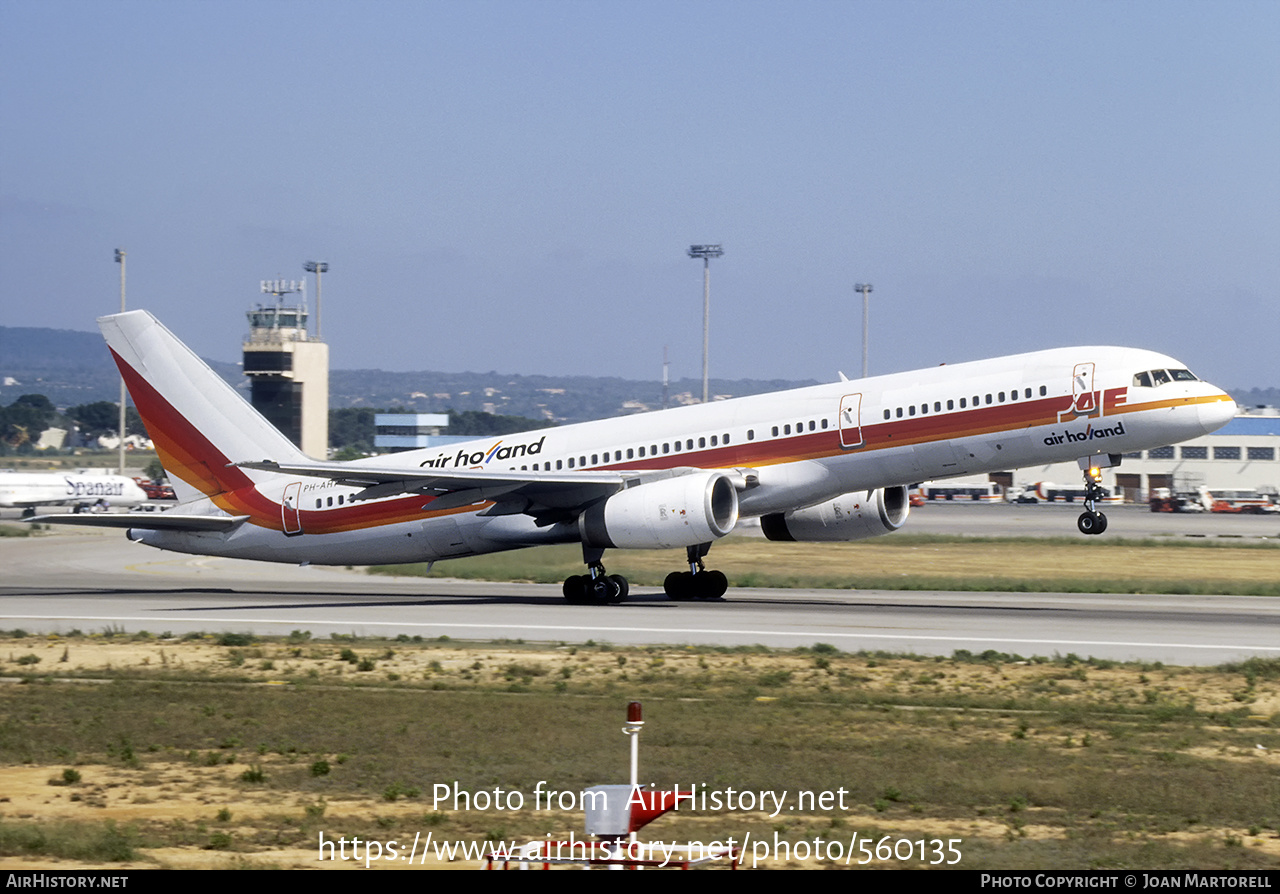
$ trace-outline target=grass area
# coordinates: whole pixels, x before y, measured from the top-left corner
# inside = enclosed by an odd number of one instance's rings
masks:
[[[317,835],[406,840],[421,832],[467,840],[530,839],[582,830],[580,813],[529,809],[539,782],[561,792],[626,779],[628,743],[619,730],[627,700],[644,701],[641,777],[660,786],[776,793],[789,799],[783,812],[701,808],[671,814],[649,826],[647,838],[707,840],[748,834],[795,842],[848,837],[958,838],[963,868],[1280,868],[1280,660],[1256,660],[1207,669],[962,652],[945,659],[843,652],[821,644],[804,649],[571,646],[339,638],[317,642],[300,632],[290,639],[18,636],[0,640],[0,663],[28,684],[0,686],[0,771],[39,777],[42,803],[58,805],[57,817],[12,816],[33,808],[0,803],[0,857],[35,853],[98,864],[151,857],[166,847],[227,854],[226,860],[279,861],[283,849],[315,850]],[[434,800],[437,783],[467,793],[517,791],[527,799],[525,810],[463,809]],[[800,791],[843,793],[843,807],[794,809]],[[191,813],[178,815],[170,803],[190,803]]]
[[[986,538],[938,535],[899,534],[855,543],[776,543],[749,537],[729,537],[714,546],[708,564],[726,573],[732,586],[853,589],[1205,594],[1280,596],[1280,542],[1224,543],[1189,540],[1097,538]],[[440,562],[428,574],[426,564],[383,566],[371,569],[372,573],[554,583],[583,570],[578,546],[558,546]],[[624,574],[633,585],[660,586],[667,573],[685,566],[684,551],[614,551],[607,556],[609,572]]]

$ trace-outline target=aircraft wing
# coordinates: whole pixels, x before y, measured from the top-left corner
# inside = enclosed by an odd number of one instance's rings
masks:
[[[433,497],[432,509],[446,509],[486,502],[496,503],[486,513],[492,515],[525,513],[549,523],[566,513],[573,512],[635,484],[689,473],[696,470],[689,468],[628,472],[576,472],[565,474],[502,471],[411,469],[342,463],[308,463],[280,464],[270,461],[234,463],[237,467],[301,476],[324,478],[339,484],[363,488],[353,499],[365,500],[412,493]]]
[[[173,512],[132,512],[128,513],[59,513],[29,517],[21,520],[30,523],[68,524],[97,527],[156,530],[200,531],[227,531],[243,523],[250,516],[219,516],[188,514],[180,514]]]

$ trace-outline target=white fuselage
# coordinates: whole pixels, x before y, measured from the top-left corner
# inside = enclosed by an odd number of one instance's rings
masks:
[[[18,472],[0,471],[0,507],[32,507],[50,505],[57,506],[64,505],[87,506],[103,501],[114,506],[129,507],[139,505],[147,500],[146,494],[134,479],[126,476],[92,473]]]
[[[740,515],[759,516],[802,509],[844,494],[944,478],[1160,447],[1217,429],[1233,416],[1235,405],[1221,390],[1187,375],[1141,386],[1139,374],[1151,371],[1185,373],[1179,362],[1158,353],[1128,348],[1084,347],[1052,350],[811,387],[472,441],[447,448],[430,448],[350,463],[351,468],[394,465],[412,473],[510,472],[528,476],[603,472],[641,475],[674,468],[727,470],[737,483]],[[578,539],[576,524],[542,524],[522,513],[492,514],[492,500],[435,511],[430,497],[401,494],[373,500],[354,500],[361,488],[329,480],[258,471],[251,475],[256,493],[240,503],[280,507],[284,530],[248,523],[229,533],[141,530],[130,535],[150,545],[187,552],[289,562],[368,564],[430,560]],[[193,512],[213,508],[208,500],[187,505]],[[224,500],[216,505],[229,513],[256,511],[229,507]]]

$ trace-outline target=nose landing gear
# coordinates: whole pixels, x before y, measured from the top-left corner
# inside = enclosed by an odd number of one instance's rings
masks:
[[[1086,493],[1084,502],[1085,510],[1078,518],[1077,526],[1081,533],[1087,535],[1097,535],[1103,533],[1107,526],[1106,515],[1096,509],[1096,502],[1105,495],[1104,490],[1101,485],[1101,472],[1099,467],[1092,466],[1084,470]]]

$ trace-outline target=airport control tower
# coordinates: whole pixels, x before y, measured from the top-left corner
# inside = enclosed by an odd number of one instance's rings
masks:
[[[261,304],[247,313],[251,330],[243,346],[243,371],[251,380],[251,404],[306,454],[320,460],[327,458],[328,438],[329,368],[328,345],[308,334],[308,313],[305,300],[305,281],[272,280],[261,282],[261,291],[273,297],[273,304]],[[283,304],[285,296],[299,295],[299,304]]]

